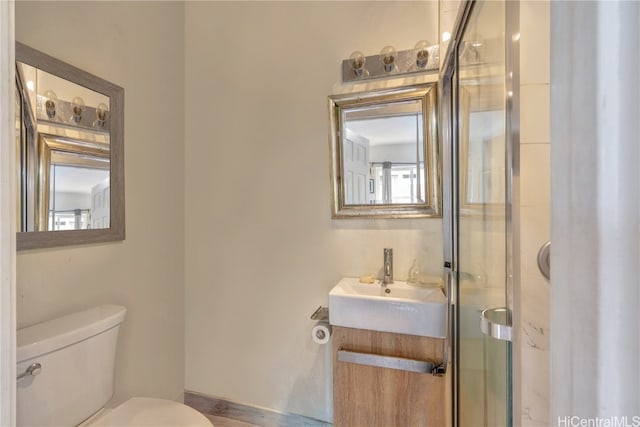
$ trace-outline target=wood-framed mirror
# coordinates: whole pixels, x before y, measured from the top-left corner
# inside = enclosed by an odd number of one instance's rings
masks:
[[[437,127],[436,82],[398,88],[329,96],[331,168],[332,218],[402,218],[441,217],[441,184]]]
[[[125,240],[124,174],[124,89],[114,84],[16,41],[16,160],[17,182],[17,249],[21,250]]]

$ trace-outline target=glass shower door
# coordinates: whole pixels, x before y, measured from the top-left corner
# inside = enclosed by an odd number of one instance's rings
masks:
[[[457,46],[457,108],[456,191],[455,195],[457,240],[454,267],[457,280],[457,417],[459,426],[512,426],[511,391],[511,276],[510,253],[511,171],[509,127],[507,64],[505,37],[506,29],[505,2],[489,1],[474,2],[461,39]]]

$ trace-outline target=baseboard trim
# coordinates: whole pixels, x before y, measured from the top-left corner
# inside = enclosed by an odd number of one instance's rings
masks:
[[[186,390],[184,396],[184,403],[189,406],[205,414],[233,419],[256,425],[263,427],[329,427],[333,424],[304,416],[276,411],[239,403]]]

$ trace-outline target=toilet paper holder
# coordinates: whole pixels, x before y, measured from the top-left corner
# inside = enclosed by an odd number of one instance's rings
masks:
[[[325,321],[329,322],[329,311],[328,307],[319,306],[314,312],[311,316],[311,319],[314,320],[321,321]]]

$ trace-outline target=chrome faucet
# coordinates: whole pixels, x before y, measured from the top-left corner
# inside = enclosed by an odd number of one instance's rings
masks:
[[[393,248],[384,248],[384,256],[383,275],[383,279],[382,284],[385,285],[393,283]]]

